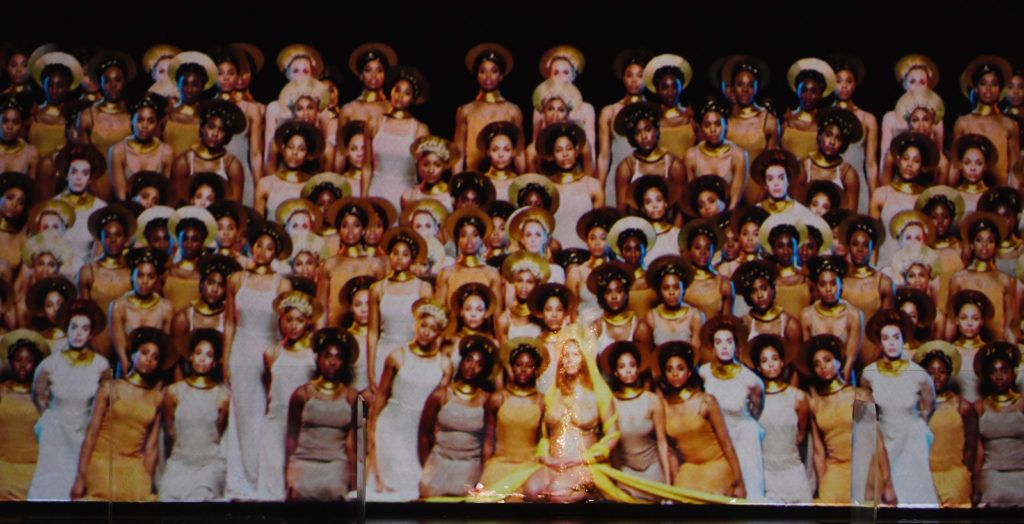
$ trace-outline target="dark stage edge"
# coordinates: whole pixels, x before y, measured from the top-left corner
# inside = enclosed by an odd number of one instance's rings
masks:
[[[626,505],[603,503],[589,503],[569,505],[527,504],[446,504],[428,503],[388,504],[372,503],[367,505],[302,503],[217,503],[201,504],[151,503],[147,504],[78,502],[74,503],[0,503],[0,523],[74,523],[78,524],[123,523],[199,524],[233,522],[286,523],[339,522],[539,522],[692,522],[991,522],[1023,522],[1024,518],[1020,509],[999,509],[931,510],[917,509],[778,506]]]

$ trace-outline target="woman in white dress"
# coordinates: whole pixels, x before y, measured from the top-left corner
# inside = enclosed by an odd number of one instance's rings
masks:
[[[170,454],[158,484],[159,500],[166,502],[199,502],[220,500],[224,493],[226,469],[222,437],[226,428],[230,406],[230,389],[219,380],[223,350],[223,335],[215,329],[201,328],[194,331],[188,341],[186,357],[191,371],[185,379],[169,386],[164,393],[162,412],[165,435],[172,441]]]
[[[37,368],[33,381],[33,400],[41,413],[35,429],[39,439],[39,451],[37,464],[28,493],[28,501],[68,501],[78,470],[79,456],[89,422],[99,383],[110,367],[107,360],[91,349],[92,339],[106,327],[106,316],[93,302],[79,299],[65,304],[60,318],[67,334],[66,345],[45,358]]]
[[[672,201],[668,178],[657,175],[645,175],[631,182],[628,193],[629,201],[627,205],[633,213],[645,219],[653,226],[656,233],[655,244],[646,252],[644,264],[648,266],[657,258],[664,255],[678,255],[680,251],[678,241],[679,231],[677,213]]]
[[[796,354],[794,348],[788,345],[781,336],[770,334],[763,334],[750,339],[744,356],[765,382],[765,402],[759,421],[765,431],[762,443],[765,497],[770,502],[784,504],[810,504],[813,495],[806,468],[800,457],[800,448],[805,445],[808,434],[810,412],[807,393],[790,384],[788,377],[792,371],[791,364]]]
[[[413,338],[414,334],[413,320],[408,313],[413,303],[420,298],[431,296],[432,290],[431,285],[412,274],[410,268],[415,264],[422,264],[427,258],[427,248],[423,238],[410,227],[400,227],[389,229],[382,240],[382,246],[388,255],[391,271],[387,278],[376,282],[369,287],[369,318],[367,344],[367,360],[371,385],[375,389],[379,386],[386,359],[391,352]]]
[[[416,68],[396,66],[389,69],[384,87],[390,98],[390,110],[380,118],[368,121],[366,135],[372,138],[369,147],[369,156],[372,160],[373,171],[371,177],[364,177],[364,194],[386,198],[397,209],[401,209],[401,195],[416,185],[415,162],[411,148],[416,139],[429,135],[429,127],[415,118],[408,112],[411,106],[424,103],[428,96],[428,87],[422,74]]]
[[[627,49],[617,54],[613,62],[613,68],[617,77],[622,81],[625,91],[624,97],[616,102],[602,108],[598,121],[598,154],[596,172],[598,179],[604,181],[605,195],[605,206],[616,207],[615,170],[621,161],[631,155],[634,149],[630,141],[629,137],[618,133],[614,125],[618,113],[627,106],[643,100],[643,71],[644,67],[653,54],[644,49]]]
[[[592,331],[598,334],[596,349],[598,355],[602,354],[610,345],[617,341],[632,341],[636,339],[636,334],[639,323],[639,316],[629,308],[629,292],[634,282],[633,272],[625,265],[616,261],[603,264],[591,272],[587,280],[586,286],[590,293],[596,296],[601,308],[602,314],[591,327]]]
[[[566,274],[562,267],[553,263],[554,259],[551,243],[552,235],[557,226],[555,218],[543,208],[537,207],[526,207],[518,210],[512,214],[507,222],[507,228],[509,239],[519,250],[540,256],[548,262],[550,272],[547,282],[564,284],[566,280]],[[512,293],[506,292],[506,302],[511,302]]]
[[[604,199],[603,188],[598,180],[584,171],[583,155],[586,138],[582,129],[574,124],[568,123],[560,123],[548,126],[537,139],[537,151],[541,161],[542,172],[550,177],[560,196],[560,205],[554,213],[556,224],[553,236],[561,243],[563,248],[586,248],[585,244],[575,233],[575,226],[580,216],[594,208],[603,205]]]
[[[419,484],[422,474],[417,445],[418,425],[426,399],[440,385],[447,384],[451,376],[451,362],[440,353],[439,338],[448,322],[448,312],[442,304],[430,298],[424,298],[416,301],[411,307],[412,315],[415,320],[415,333],[409,343],[394,350],[386,359],[380,383],[370,414],[367,435],[368,446],[367,459],[367,501],[407,502],[419,498]]]
[[[285,443],[289,403],[294,391],[313,378],[316,372],[316,359],[312,345],[313,321],[321,316],[321,308],[311,295],[295,290],[288,290],[275,297],[273,304],[282,341],[265,349],[263,355],[264,377],[268,377],[267,406],[266,415],[260,429],[260,441],[257,492],[259,500],[285,501]]]
[[[935,408],[935,389],[930,377],[924,369],[904,356],[904,341],[912,334],[913,323],[904,312],[890,309],[879,311],[869,321],[866,330],[867,337],[881,349],[879,359],[866,367],[862,375],[862,385],[871,391],[879,412],[879,424],[890,466],[892,483],[899,506],[920,507],[937,507],[939,501],[931,478],[930,465],[930,450],[932,434],[927,422]]]
[[[755,501],[765,500],[765,493],[762,442],[764,430],[757,420],[764,406],[765,385],[757,375],[738,361],[738,348],[743,347],[747,340],[746,329],[741,320],[730,315],[723,315],[710,320],[700,331],[705,363],[700,366],[699,373],[705,385],[705,391],[716,399],[719,405],[739,461],[748,499]]]
[[[232,391],[232,395],[226,447],[227,473],[226,496],[230,499],[250,500],[256,498],[259,458],[260,429],[266,413],[267,392],[264,384],[262,355],[267,348],[276,344],[278,337],[277,316],[272,303],[279,294],[291,289],[290,281],[271,270],[271,261],[286,259],[291,251],[291,239],[281,226],[267,222],[255,227],[250,226],[249,236],[254,268],[233,274],[228,279],[228,298],[225,313],[235,320],[228,324],[225,334],[225,356],[227,381]]]
[[[878,144],[879,126],[875,116],[859,107],[853,100],[853,96],[866,77],[866,66],[860,58],[850,54],[836,53],[829,56],[826,60],[832,68],[836,75],[835,101],[834,106],[850,111],[859,120],[864,131],[861,139],[849,144],[842,156],[845,162],[851,165],[858,173],[859,186],[856,212],[862,214],[867,212],[870,193],[878,184]]]

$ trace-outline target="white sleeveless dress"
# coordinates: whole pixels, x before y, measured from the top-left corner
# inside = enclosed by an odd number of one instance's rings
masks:
[[[764,409],[759,419],[764,431],[762,446],[764,466],[764,477],[765,497],[769,502],[787,504],[806,504],[812,501],[812,492],[805,466],[801,460],[797,442],[798,421],[795,407],[797,390],[791,386],[781,391],[766,395]]]
[[[173,386],[178,399],[174,420],[175,441],[159,484],[159,499],[165,502],[200,502],[221,500],[224,494],[226,467],[221,435],[217,428],[218,410],[217,400],[225,386],[220,385],[207,389],[194,388],[183,381]]]
[[[410,128],[404,132],[393,133],[382,127],[373,138],[372,145],[376,163],[367,196],[383,197],[397,209],[401,209],[401,195],[406,191],[416,186],[416,178],[415,161],[410,151],[410,147],[414,141],[417,127],[417,122],[411,118],[403,122]]]
[[[412,341],[415,335],[414,319],[411,312],[412,305],[419,297],[419,293],[399,294],[388,294],[386,286],[382,286],[382,293],[379,306],[380,330],[375,358],[375,373],[374,382],[379,383],[387,357],[394,350]]]
[[[880,373],[877,362],[864,368],[863,377],[870,382],[875,403],[878,407],[880,428],[889,460],[893,487],[900,507],[926,507],[939,505],[930,470],[930,448],[933,436],[928,424],[921,416],[918,406],[919,395],[916,377],[927,377],[926,371],[914,362],[909,362],[907,367],[897,376]]]
[[[710,363],[705,363],[699,367],[699,373],[705,384],[705,391],[717,399],[739,462],[747,494],[747,499],[759,501],[765,498],[764,471],[762,448],[763,428],[749,411],[748,398],[748,390],[751,383],[762,382],[760,378],[747,368],[741,365],[741,372],[733,379],[718,379],[712,372]]]
[[[246,273],[235,299],[236,303],[246,305],[238,309],[239,318],[228,364],[231,374],[232,399],[226,437],[226,451],[227,469],[226,496],[230,499],[253,500],[257,493],[257,487],[261,426],[266,413],[267,395],[263,382],[263,352],[278,342],[277,316],[272,304],[277,292],[280,276],[276,277],[270,287],[264,291],[253,290],[247,285],[249,273]]]
[[[38,459],[27,497],[28,501],[68,501],[78,468],[80,452],[92,414],[94,401],[101,378],[109,368],[108,360],[97,354],[88,366],[74,367],[59,351],[46,357],[37,368],[36,375],[48,372],[50,379],[50,400],[48,408],[40,415],[35,427],[35,432],[39,440]]]
[[[634,150],[627,137],[618,134],[612,131],[611,156],[610,164],[608,173],[605,183],[605,205],[611,207],[615,207],[617,202],[616,195],[615,177],[618,165],[632,154]]]
[[[301,351],[290,351],[282,349],[271,367],[271,379],[267,413],[262,425],[259,455],[258,482],[258,499],[269,501],[285,501],[285,437],[287,429],[288,409],[291,397],[295,390],[313,378],[316,373],[315,355],[311,348]]]
[[[419,487],[422,471],[418,456],[418,425],[426,399],[440,383],[443,376],[442,355],[438,353],[430,357],[422,357],[415,354],[406,345],[395,350],[404,352],[404,360],[394,377],[388,402],[379,414],[376,423],[376,441],[377,465],[381,478],[385,485],[393,491],[384,491],[371,478],[368,482],[366,493],[367,501],[390,502],[406,502],[419,498]]]
[[[593,209],[593,204],[589,193],[587,189],[589,182],[584,174],[584,178],[565,184],[555,184],[560,196],[560,205],[554,216],[556,223],[552,236],[558,240],[564,249],[575,248],[586,249],[586,243],[576,235],[576,225],[580,217],[585,213]]]

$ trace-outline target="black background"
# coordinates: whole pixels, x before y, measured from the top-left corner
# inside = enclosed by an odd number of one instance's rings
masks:
[[[253,93],[263,102],[274,99],[286,80],[273,66],[277,50],[292,42],[305,42],[319,49],[326,62],[343,69],[342,102],[356,97],[361,86],[347,70],[348,53],[368,39],[389,43],[396,49],[401,63],[420,67],[432,85],[431,99],[413,111],[438,135],[452,136],[456,108],[476,95],[476,82],[463,65],[465,51],[480,41],[496,41],[508,47],[515,57],[515,67],[504,83],[503,94],[528,111],[533,88],[542,80],[536,64],[545,48],[562,43],[574,44],[585,53],[588,64],[576,84],[596,110],[622,97],[623,89],[611,69],[612,59],[619,50],[632,46],[680,54],[692,64],[696,76],[684,94],[684,103],[698,102],[714,91],[708,79],[709,64],[722,55],[739,52],[755,54],[769,61],[773,79],[763,94],[772,97],[778,106],[794,106],[795,98],[785,83],[786,70],[795,59],[841,51],[856,53],[867,63],[868,73],[854,101],[879,117],[893,106],[903,90],[893,77],[892,66],[901,55],[913,52],[928,54],[940,65],[941,80],[937,90],[947,104],[947,129],[969,106],[957,87],[959,75],[967,61],[981,53],[997,53],[1009,58],[1024,57],[1018,37],[1024,18],[1013,10],[1016,2],[977,1],[967,2],[742,2],[738,1],[688,2],[477,1],[473,2],[432,1],[414,2],[366,0],[322,3],[298,0],[227,2],[185,0],[174,2],[107,3],[94,1],[11,3],[2,8],[4,33],[0,40],[33,45],[53,40],[68,49],[80,46],[120,48],[138,59],[151,44],[167,42],[185,49],[204,50],[215,44],[236,41],[252,42],[265,51],[268,65],[253,81]],[[150,79],[142,73],[129,88],[130,100],[145,90]]]

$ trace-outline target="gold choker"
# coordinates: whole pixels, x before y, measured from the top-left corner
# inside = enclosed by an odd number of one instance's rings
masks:
[[[766,380],[765,386],[765,390],[766,394],[776,394],[785,391],[789,386],[789,384],[781,380],[777,379]]]
[[[195,311],[201,315],[207,317],[221,314],[224,310],[223,303],[220,307],[214,308],[201,299],[192,300],[192,305]]]
[[[416,341],[409,343],[409,348],[413,354],[422,357],[432,357],[437,355],[438,351],[436,347],[422,348]]]
[[[362,102],[373,103],[384,101],[384,97],[382,91],[371,91],[364,89],[359,96],[358,100]]]
[[[899,178],[894,178],[889,185],[895,190],[904,194],[917,195],[919,194],[924,190],[920,184],[897,179]]]
[[[118,255],[114,256],[105,256],[100,259],[97,263],[98,266],[105,269],[121,269],[126,267],[126,264],[123,255]]]
[[[452,383],[451,389],[456,396],[465,400],[469,400],[473,398],[479,389],[474,385],[465,383],[460,380],[457,380]]]
[[[388,276],[388,280],[396,282],[406,282],[416,277],[408,271],[392,271],[390,275]]]
[[[503,102],[504,100],[501,94],[497,89],[492,91],[483,91],[479,92],[475,100],[484,102],[488,103],[492,103]]]
[[[368,335],[368,325],[362,324],[358,324],[354,323],[351,327],[348,328],[348,332],[356,336],[360,336],[360,337]]]
[[[133,369],[125,379],[125,381],[134,386],[145,389],[152,389],[155,385],[155,381],[147,378],[134,370]]]
[[[831,395],[840,391],[841,391],[848,386],[838,378],[834,378],[829,384],[819,390],[820,393],[825,396]]]
[[[731,147],[727,143],[723,143],[713,146],[708,145],[706,141],[702,141],[698,146],[699,151],[706,156],[712,158],[720,158],[726,155],[731,151]]]
[[[1012,391],[1008,393],[991,395],[986,398],[986,402],[994,406],[994,407],[1003,408],[1016,404],[1019,400],[1021,396],[1019,393]]]
[[[688,306],[682,305],[675,309],[670,309],[665,306],[665,304],[660,304],[655,308],[655,312],[662,318],[666,320],[677,320],[683,318],[689,310]]]
[[[514,396],[519,397],[528,397],[533,395],[537,393],[536,387],[522,388],[511,384],[506,386],[505,390]]]
[[[154,293],[146,297],[142,297],[133,292],[132,292],[126,297],[129,304],[138,309],[147,310],[151,309],[160,303],[160,297]]]
[[[585,173],[573,171],[574,172],[564,172],[552,175],[551,178],[552,182],[556,184],[570,184],[580,180],[585,176]]]
[[[632,155],[638,160],[645,163],[655,163],[663,159],[668,152],[667,150],[659,146],[652,151],[645,155],[641,155],[640,153],[635,151]]]
[[[711,363],[711,369],[713,376],[719,379],[724,380],[732,379],[739,375],[742,369],[741,365],[735,362],[731,362],[724,364],[716,361]]]
[[[272,270],[269,264],[264,265],[258,265],[254,267],[251,271],[255,274],[260,275],[267,275],[272,273]]]
[[[604,315],[602,318],[608,324],[614,326],[622,326],[631,323],[635,316],[635,314],[631,311],[628,310],[611,316]]]
[[[620,400],[629,400],[637,398],[643,394],[645,390],[643,388],[636,386],[625,386],[620,390],[614,391],[613,393],[616,398]]]
[[[964,193],[973,194],[981,194],[989,189],[987,185],[982,181],[975,183],[971,183],[966,181],[960,185],[957,190]]]
[[[279,171],[274,174],[280,179],[280,180],[293,183],[304,183],[311,177],[307,173],[291,170]]]
[[[841,156],[832,160],[827,159],[820,151],[814,151],[809,156],[812,162],[819,167],[824,168],[832,168],[838,166],[844,162]]]
[[[999,110],[995,105],[985,104],[979,102],[974,109],[972,113],[979,116],[985,116],[996,115],[1001,114]]]
[[[312,383],[315,389],[319,392],[327,394],[332,394],[342,388],[342,384],[340,382],[328,380],[321,376],[315,379]]]
[[[95,354],[91,349],[86,347],[79,349],[68,349],[62,352],[62,356],[74,367],[84,367],[90,365],[93,361]]]
[[[482,266],[483,264],[477,256],[476,253],[472,255],[465,255],[460,258],[459,263],[461,265],[468,268],[474,268]]]
[[[200,375],[194,374],[185,379],[186,384],[194,388],[204,390],[212,389],[218,384],[207,375]]]
[[[26,143],[21,139],[15,139],[14,144],[0,143],[0,153],[7,155],[12,155],[16,154],[21,151],[24,147]]]
[[[846,304],[840,301],[833,305],[825,305],[819,300],[814,303],[815,311],[823,316],[833,318],[837,318],[846,311]]]
[[[990,261],[983,261],[975,259],[968,265],[967,270],[975,272],[989,272],[995,270],[995,265]]]
[[[877,368],[879,372],[885,375],[895,377],[900,375],[908,367],[909,363],[907,360],[900,358],[893,360],[883,357],[878,362]]]
[[[693,281],[703,281],[712,279],[717,275],[713,272],[703,268],[694,268]]]
[[[878,272],[870,266],[864,265],[866,266],[860,266],[854,267],[852,271],[849,273],[848,277],[860,279],[872,277]]]
[[[516,174],[506,169],[499,170],[492,167],[485,174],[486,177],[492,180],[508,180],[516,177]]]
[[[972,338],[966,339],[961,337],[957,339],[954,343],[955,346],[958,346],[968,350],[975,349],[979,349],[985,345],[985,343],[980,336],[976,336]]]
[[[684,402],[689,400],[695,396],[699,392],[695,388],[689,387],[685,387],[679,391],[678,396]]]
[[[783,308],[777,305],[773,305],[773,306],[760,315],[751,309],[750,317],[760,322],[772,322],[779,318],[784,311]]]

